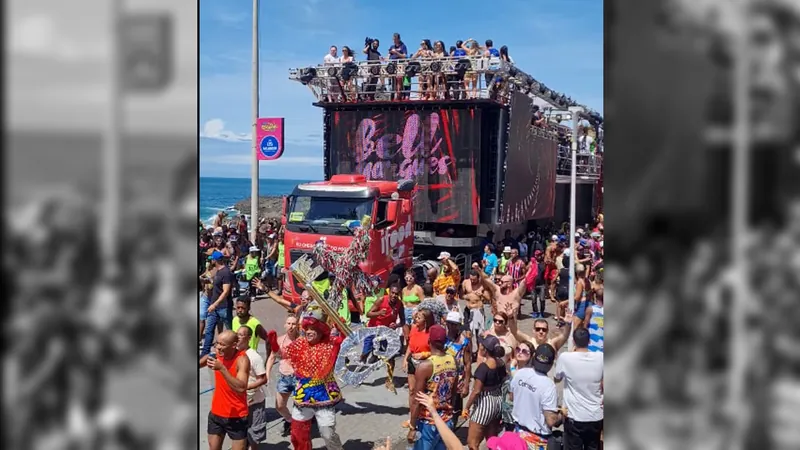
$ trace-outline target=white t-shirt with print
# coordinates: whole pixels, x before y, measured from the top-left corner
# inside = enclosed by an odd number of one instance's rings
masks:
[[[341,58],[337,56],[333,56],[329,53],[324,56],[323,60],[324,64],[335,64],[339,62],[340,62]]]
[[[555,376],[556,380],[564,379],[564,405],[567,409],[567,416],[576,422],[593,422],[603,420],[603,398],[601,386],[604,371],[603,358],[603,352],[565,352],[557,359]]]
[[[555,383],[547,375],[539,374],[532,368],[524,368],[516,371],[510,383],[510,388],[513,398],[513,406],[512,415],[516,423],[526,428],[530,432],[543,435],[551,435],[552,431],[545,421],[544,411],[558,412],[557,393]]]
[[[257,377],[266,374],[265,360],[254,350],[248,347],[246,354],[250,362],[250,372],[248,376],[248,384],[252,384],[257,381]],[[248,405],[264,402],[265,400],[265,395],[263,391],[263,386],[255,389],[251,389],[247,391],[247,395]]]

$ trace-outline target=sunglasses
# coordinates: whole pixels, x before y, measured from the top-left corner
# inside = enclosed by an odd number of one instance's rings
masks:
[[[548,328],[544,327],[536,327],[533,329],[537,332],[548,332],[549,330]]]
[[[495,319],[492,321],[496,324],[505,324],[505,321],[501,319]]]
[[[517,353],[520,354],[530,355],[531,353],[529,349],[527,348],[521,347],[517,347],[516,350]]]

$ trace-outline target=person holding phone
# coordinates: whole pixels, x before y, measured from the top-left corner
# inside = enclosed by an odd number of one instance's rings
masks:
[[[247,397],[248,378],[250,373],[250,361],[245,352],[237,348],[238,337],[233,331],[227,330],[218,336],[215,347],[216,353],[210,353],[201,358],[201,362],[214,372],[215,387],[208,417],[207,431],[210,450],[221,450],[226,434],[231,440],[232,450],[246,450],[248,443],[248,421],[249,411]]]

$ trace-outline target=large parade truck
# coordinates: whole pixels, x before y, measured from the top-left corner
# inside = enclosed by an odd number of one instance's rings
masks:
[[[343,249],[352,241],[352,232],[347,225],[367,214],[372,218],[371,247],[361,270],[384,279],[412,267],[420,278],[436,264],[437,255],[446,250],[463,271],[481,257],[486,232],[501,227],[523,233],[531,221],[555,218],[559,203],[557,185],[564,180],[560,173],[559,137],[552,127],[533,126],[536,104],[550,119],[569,123],[578,110],[591,119],[593,113],[514,67],[484,57],[444,59],[427,65],[412,61],[393,61],[334,64],[290,70],[290,78],[308,87],[317,99],[314,105],[324,110],[324,181],[297,185],[285,203],[284,265],[288,267],[321,240],[331,247]],[[413,83],[406,94],[394,100],[388,82],[404,74],[440,80],[462,87],[465,75],[473,74],[480,84],[469,99],[449,89],[425,95]],[[295,300],[301,290],[293,280],[287,280],[284,295]],[[487,73],[492,81],[483,85]]]

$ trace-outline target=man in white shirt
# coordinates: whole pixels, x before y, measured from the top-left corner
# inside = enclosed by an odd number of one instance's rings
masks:
[[[241,351],[246,350],[246,355],[250,361],[250,372],[248,376],[247,392],[248,410],[248,442],[250,450],[256,450],[259,444],[266,439],[266,428],[267,422],[265,402],[266,398],[261,386],[268,384],[268,378],[264,360],[256,351],[249,347],[250,339],[252,335],[252,331],[249,327],[243,326],[237,330],[237,350]]]
[[[589,130],[588,126],[583,128],[583,134],[578,138],[579,148],[581,154],[587,154],[592,153],[593,147],[594,138],[588,134]]]
[[[559,426],[565,418],[558,407],[558,397],[555,383],[547,375],[554,363],[556,356],[556,350],[549,344],[541,344],[536,349],[532,358],[532,367],[527,367],[517,370],[512,379],[509,387],[513,401],[512,417],[515,423],[515,431],[530,445],[544,445],[553,438],[552,428]],[[548,445],[549,448],[555,448],[555,441],[552,446]]]
[[[329,50],[329,53],[324,56],[323,60],[324,64],[335,64],[339,62],[340,62],[340,57],[337,56],[338,48],[334,45],[332,45]]]
[[[574,329],[573,336],[575,351],[561,354],[556,365],[555,381],[559,382],[564,379],[564,405],[567,410],[567,417],[564,428],[565,450],[596,450],[600,448],[600,438],[603,428],[603,419],[604,415],[603,404],[603,352],[589,352],[590,335],[588,329],[581,327]]]

